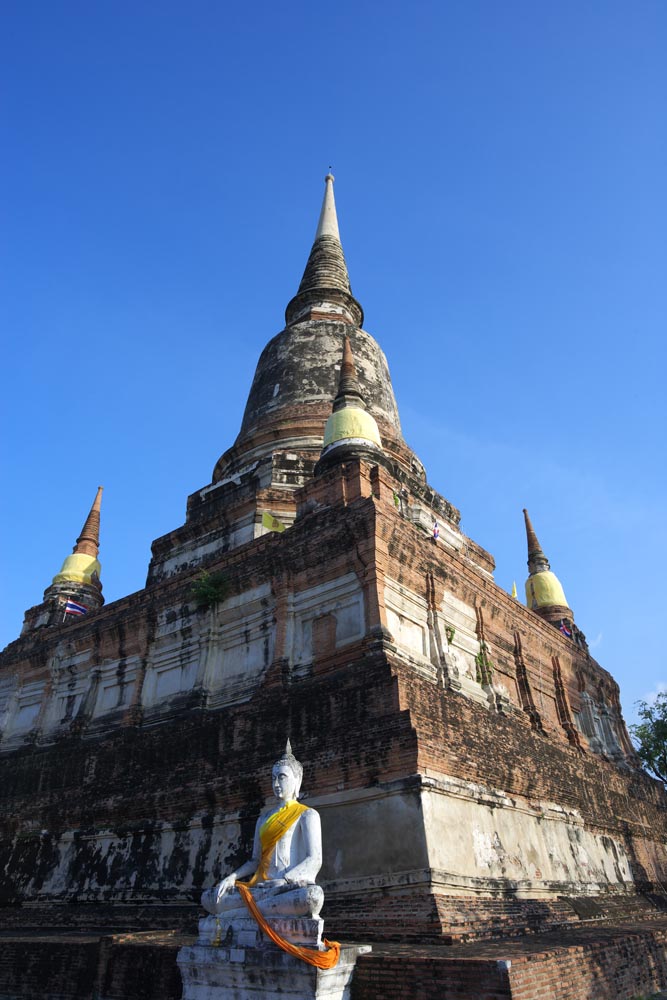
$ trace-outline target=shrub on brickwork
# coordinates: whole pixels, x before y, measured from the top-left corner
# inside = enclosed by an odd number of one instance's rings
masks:
[[[646,769],[663,782],[667,784],[667,692],[660,692],[651,704],[644,701],[638,702],[638,714],[641,721],[630,726],[630,731],[638,754]]]
[[[193,599],[198,609],[207,609],[214,606],[224,600],[228,593],[229,586],[224,574],[220,572],[210,573],[203,571],[193,584],[191,590]]]

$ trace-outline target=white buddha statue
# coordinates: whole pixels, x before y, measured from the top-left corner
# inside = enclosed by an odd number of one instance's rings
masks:
[[[322,907],[324,898],[323,889],[314,883],[322,863],[321,825],[319,813],[297,801],[304,769],[292,754],[289,739],[285,752],[272,768],[272,784],[275,801],[262,811],[256,825],[252,858],[225,877],[217,886],[203,892],[201,904],[212,915],[200,921],[200,944],[217,943],[233,920],[248,917],[248,909],[239,892],[236,882],[252,876],[246,884],[259,911],[265,917],[317,917]]]

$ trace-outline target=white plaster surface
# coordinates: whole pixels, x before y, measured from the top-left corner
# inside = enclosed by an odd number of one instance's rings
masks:
[[[180,608],[169,608],[160,613],[155,639],[149,654],[141,701],[145,707],[151,707],[176,694],[190,691],[196,686],[201,687],[210,694],[213,704],[217,706],[234,702],[249,696],[272,657],[275,636],[274,605],[269,584],[265,584],[231,597],[206,613],[183,616]]]
[[[335,204],[333,185],[334,180],[333,175],[328,174],[325,179],[325,192],[322,206],[315,237],[315,241],[321,236],[328,235],[340,241],[340,237]]]
[[[269,582],[226,600],[211,612],[210,632],[200,635],[201,655],[200,677],[202,685],[212,696],[216,706],[249,696],[273,657],[275,638],[275,603]]]
[[[122,707],[130,704],[131,695],[135,685],[140,664],[140,657],[135,655],[122,661],[120,659],[106,660],[100,669],[100,674],[93,712],[93,717],[98,717]]]
[[[455,632],[450,646],[457,656],[461,671],[470,680],[476,683],[476,667],[475,658],[481,649],[476,630],[476,616],[474,608],[462,601],[449,591],[445,591],[438,613],[439,621],[444,625],[448,625],[454,628]]]
[[[634,885],[623,843],[585,829],[579,813],[551,804],[515,799],[502,792],[444,776],[416,777],[386,786],[337,792],[309,800],[322,817],[324,855],[321,879],[327,897],[421,885],[449,895],[488,895],[501,892],[529,898],[630,891]],[[187,825],[156,824],[123,832],[104,830],[89,834],[71,830],[42,844],[35,858],[35,876],[28,871],[21,890],[36,900],[79,898],[82,902],[107,899],[111,878],[116,900],[164,899],[165,890],[175,902],[191,898],[194,871],[206,871],[205,886],[228,869],[228,859],[237,848],[240,834],[239,818],[219,816],[211,826],[195,816]]]
[[[275,603],[268,583],[231,598],[205,613],[184,612],[181,606],[164,608],[160,613],[153,642],[149,650],[140,703],[147,709],[158,709],[174,697],[200,687],[207,695],[212,708],[248,699],[273,656],[275,637]],[[4,678],[0,684],[0,738],[2,751],[11,750],[37,727],[41,741],[47,741],[75,719],[83,708],[97,723],[106,715],[132,703],[141,667],[141,658],[137,653],[125,658],[106,659],[100,664],[91,663],[89,651],[77,652],[65,644],[58,648],[50,664],[50,678],[19,685],[16,677]],[[355,635],[354,613],[344,602],[341,608],[341,636]]]
[[[196,678],[199,661],[199,651],[197,639],[198,623],[193,616],[184,621],[179,611],[170,608],[160,612],[155,637],[149,652],[142,693],[142,703],[146,708],[154,705],[163,699],[178,692],[192,689]]]
[[[18,687],[18,678],[14,675],[0,679],[0,738],[7,730],[7,726],[14,709],[14,704]]]
[[[424,790],[422,800],[430,867],[464,884],[465,880],[482,887],[485,880],[499,880],[511,888],[520,888],[528,895],[603,891],[613,886],[630,886],[633,881],[628,858],[624,847],[619,841],[586,830],[579,814],[551,803],[531,803],[452,778],[444,778],[432,781]]]
[[[41,707],[41,716],[38,724],[42,734],[48,734],[56,731],[63,725],[69,724],[76,716],[81,706],[90,682],[90,659],[88,650],[76,651],[71,648],[68,643],[63,643],[57,649],[50,663],[51,687],[45,686],[43,696],[46,700]]]
[[[447,657],[443,667],[456,689],[468,697],[490,707],[489,695],[478,682],[475,658],[481,648],[476,633],[476,617],[474,609],[446,591],[439,608],[432,617],[430,624],[426,599],[391,578],[385,578],[385,602],[388,627],[396,644],[422,672],[435,679],[441,654]],[[451,643],[447,637],[447,626],[453,627],[455,631]]]
[[[217,537],[208,541],[189,541],[174,549],[172,554],[159,563],[159,572],[160,578],[168,577],[185,569],[196,567],[208,556],[220,551],[222,547],[221,539]],[[254,515],[251,515],[230,527],[229,535],[225,539],[227,549],[233,549],[254,539]]]
[[[626,850],[621,842],[586,829],[579,813],[548,802],[533,802],[509,796],[503,792],[445,776],[425,777],[410,790],[403,781],[382,788],[340,792],[314,800],[323,822],[324,863],[321,875],[326,895],[430,881],[447,895],[487,895],[502,891],[530,898],[632,891],[633,881]]]
[[[36,857],[35,870],[40,871],[39,884],[33,884],[33,875],[27,872],[25,882],[21,887],[26,894],[38,900],[58,899],[63,902],[74,895],[82,902],[108,899],[110,883],[116,899],[153,899],[167,891],[174,902],[189,900],[194,888],[193,873],[202,868],[208,872],[225,870],[225,860],[236,847],[240,833],[240,825],[236,817],[203,826],[199,817],[194,817],[187,826],[157,823],[146,829],[139,827],[123,832],[112,830],[100,830],[90,834],[69,830],[56,839],[51,837],[43,846],[50,863],[50,871],[45,876],[39,852]],[[141,856],[141,869],[137,863],[137,855]]]
[[[9,749],[15,739],[22,739],[28,731],[32,728],[38,717],[45,688],[45,682],[41,680],[6,689],[5,698],[4,724],[2,734],[3,745]]]
[[[386,576],[384,593],[387,618],[387,625],[397,646],[420,661],[429,661],[427,606],[425,598],[416,594],[396,581]]]
[[[234,483],[236,485],[240,485],[243,476],[251,474],[257,467],[259,463],[256,461],[248,464],[240,468],[235,474],[219,480],[205,487],[199,491],[199,495],[202,499],[207,495],[216,490],[230,483]]]

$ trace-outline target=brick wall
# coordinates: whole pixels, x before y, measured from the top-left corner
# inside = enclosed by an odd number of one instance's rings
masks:
[[[18,939],[3,937],[0,949],[0,996],[10,998],[24,998],[28,1000],[68,1000],[73,997],[92,998],[98,972],[99,950],[98,940],[93,938],[77,940],[72,936],[61,941],[48,940],[35,936],[28,939]]]
[[[544,951],[536,942],[532,951],[520,946],[495,949],[495,957],[471,953],[466,957],[449,955],[449,949],[400,948],[393,951],[380,948],[358,960],[353,981],[351,1000],[403,1000],[407,996],[425,1000],[632,1000],[651,995],[667,985],[667,929],[647,928],[644,932],[624,933],[600,930],[599,935],[585,942],[575,940],[568,944],[564,938],[560,946]]]
[[[588,831],[621,841],[632,862],[637,886],[644,890],[666,879],[663,842],[667,825],[667,800],[655,781],[573,744],[563,726],[551,657],[558,654],[563,684],[574,695],[576,667],[609,687],[611,678],[549,625],[512,600],[466,558],[438,547],[398,514],[385,480],[379,481],[380,496],[368,496],[369,476],[349,470],[331,488],[332,505],[309,511],[285,534],[265,538],[212,560],[209,569],[226,571],[235,594],[269,581],[276,592],[298,591],[355,571],[364,593],[366,636],[348,647],[330,649],[333,632],[324,619],[315,639],[322,647],[315,663],[302,665],[296,675],[287,657],[277,654],[248,701],[211,712],[203,707],[201,691],[161,707],[149,726],[137,707],[104,731],[82,724],[61,729],[48,746],[36,740],[0,757],[0,901],[9,906],[37,898],[57,857],[58,835],[74,830],[72,881],[61,887],[59,900],[85,900],[93,875],[103,900],[111,903],[129,871],[137,876],[122,902],[178,901],[185,864],[193,866],[187,851],[176,848],[167,870],[157,872],[152,850],[157,823],[173,823],[176,842],[195,816],[206,830],[218,815],[239,815],[241,838],[217,867],[230,868],[249,853],[254,824],[267,791],[267,770],[289,735],[306,768],[304,791],[312,795],[346,794],[422,774],[451,776],[533,802],[548,801],[578,811]],[[497,712],[443,687],[432,664],[420,672],[407,656],[400,655],[383,625],[382,574],[437,603],[446,588],[482,612],[485,640],[509,681],[516,682],[513,631],[521,632],[523,667],[531,691]],[[413,890],[356,894],[326,903],[334,925],[358,932],[414,940],[440,934],[458,940],[543,929],[571,920],[571,911],[559,903],[519,902],[492,885],[486,899],[439,896],[426,877]],[[43,671],[64,635],[80,654],[84,670],[108,656],[147,655],[157,610],[186,603],[192,579],[187,573],[106,608],[92,619],[11,645],[2,669],[24,671],[26,679]],[[124,871],[85,853],[85,832],[109,830],[131,843]],[[193,904],[199,887],[223,872],[207,871],[200,856],[194,862]],[[284,619],[275,623],[278,638],[287,630]],[[314,483],[325,500],[328,484]]]
[[[408,996],[418,1000],[510,1000],[511,996],[507,971],[494,960],[443,960],[439,958],[415,957],[404,955],[395,957],[371,954],[360,958],[355,969],[351,990],[351,1000],[404,1000]]]
[[[655,931],[651,933],[630,935],[613,940],[600,940],[584,946],[529,956],[513,962],[510,971],[512,1000],[601,1000],[630,1000],[656,992],[667,984],[667,931]]]

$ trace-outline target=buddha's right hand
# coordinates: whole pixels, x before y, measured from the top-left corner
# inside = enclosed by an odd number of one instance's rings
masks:
[[[236,880],[236,875],[234,874],[229,875],[220,882],[217,888],[217,902],[234,887]]]

